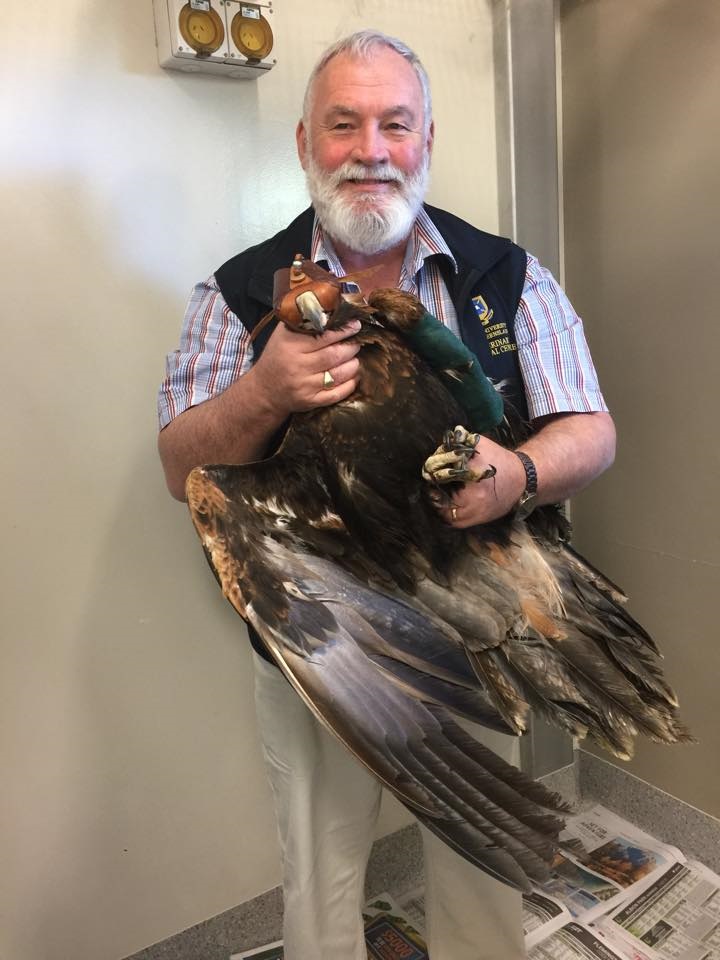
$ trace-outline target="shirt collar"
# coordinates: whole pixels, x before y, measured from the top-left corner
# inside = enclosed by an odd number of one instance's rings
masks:
[[[444,239],[423,206],[413,225],[408,241],[402,273],[412,279],[423,267],[429,258],[443,255],[451,263],[454,273],[458,272],[457,263]],[[342,276],[343,268],[330,238],[324,231],[316,214],[313,227],[310,258],[314,262],[326,262],[330,271]]]

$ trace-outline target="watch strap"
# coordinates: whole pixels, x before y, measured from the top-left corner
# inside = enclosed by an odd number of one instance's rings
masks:
[[[537,492],[537,471],[533,460],[525,452],[518,450],[514,450],[515,455],[519,458],[524,468],[526,476],[526,485],[525,494],[535,495]]]
[[[524,491],[515,507],[515,516],[519,519],[523,519],[531,513],[535,506],[535,501],[537,493],[537,471],[534,462],[524,451],[514,450],[513,452],[521,462],[525,471],[526,479],[526,485]]]

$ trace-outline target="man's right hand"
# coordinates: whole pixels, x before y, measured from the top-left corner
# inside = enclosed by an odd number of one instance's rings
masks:
[[[360,321],[353,321],[339,330],[331,330],[317,336],[291,331],[284,324],[279,323],[249,374],[254,380],[261,402],[279,418],[284,419],[290,414],[336,403],[350,396],[357,386],[359,343],[351,339],[360,329]],[[329,388],[324,385],[326,371],[330,374],[334,382]]]
[[[290,414],[335,403],[349,397],[357,386],[359,344],[351,339],[361,326],[356,320],[341,330],[328,331],[318,337],[290,331],[281,323],[273,333],[255,365],[222,393],[184,411],[162,430],[159,439],[159,447],[169,489],[175,498],[184,501],[186,477],[193,467],[205,463],[243,463],[266,456],[268,443]],[[324,387],[324,375],[327,370],[335,382],[331,388]]]

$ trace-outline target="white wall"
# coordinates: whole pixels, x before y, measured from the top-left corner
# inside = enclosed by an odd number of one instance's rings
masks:
[[[27,0],[4,9],[0,182],[6,246],[0,263],[3,309],[2,495],[5,511],[2,559],[2,835],[0,842],[0,955],[11,960],[115,960],[274,886],[279,878],[272,817],[254,733],[248,651],[239,619],[221,599],[184,511],[166,492],[155,450],[155,393],[165,353],[175,347],[187,290],[229,256],[279,228],[306,204],[292,139],[307,73],[323,46],[353,29],[372,25],[399,34],[419,50],[435,82],[437,143],[431,199],[493,231],[497,223],[490,1],[457,2],[442,10],[429,0],[328,0],[275,2],[276,68],[256,84],[163,72],[156,64],[150,0],[57,0],[53,4]],[[405,814],[391,808],[382,823],[385,832],[401,822]]]
[[[700,743],[669,747],[641,741],[629,771],[715,817],[720,817],[720,726],[716,717],[720,668],[716,601],[720,592],[720,524],[717,505],[720,458],[717,441],[720,386],[717,370],[720,342],[717,314],[718,199],[720,195],[720,141],[718,119],[720,8],[715,0],[695,0],[689,5],[670,0],[563,0],[560,6],[562,32],[566,275],[568,292],[586,324],[603,387],[618,426],[619,445],[615,467],[578,498],[574,508],[578,548],[629,592],[631,610],[654,636],[665,655],[666,672],[679,694],[683,717]]]

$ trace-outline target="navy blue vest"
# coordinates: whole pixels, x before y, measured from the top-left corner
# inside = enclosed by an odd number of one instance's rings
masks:
[[[527,253],[509,240],[486,233],[445,211],[426,205],[425,209],[445,240],[459,268],[456,273],[446,256],[437,255],[440,269],[455,307],[462,339],[479,359],[486,374],[496,383],[502,382],[505,402],[513,407],[522,420],[527,419],[527,407],[515,340],[514,321],[525,281]],[[296,253],[310,254],[314,213],[309,207],[285,229],[266,241],[248,249],[229,260],[215,272],[215,278],[226,302],[250,332],[271,308],[274,276],[276,270],[290,265]],[[258,335],[253,344],[254,358],[259,357],[277,322],[273,319]],[[251,642],[258,653],[269,660],[261,640],[252,627],[248,625]]]

